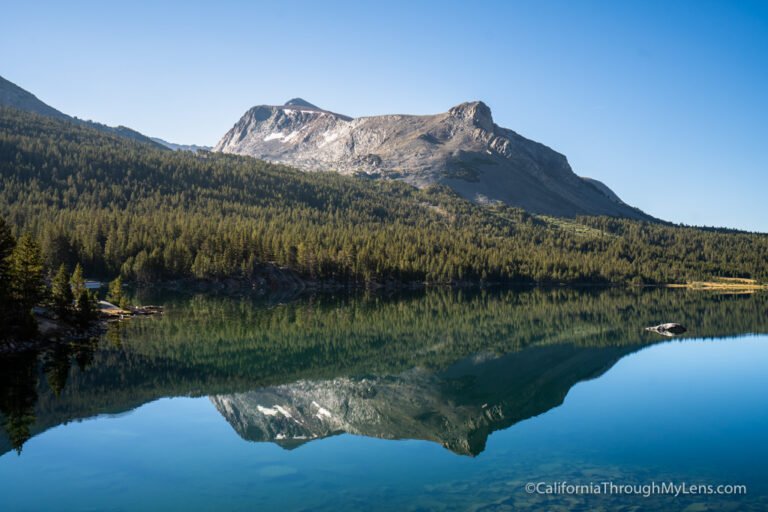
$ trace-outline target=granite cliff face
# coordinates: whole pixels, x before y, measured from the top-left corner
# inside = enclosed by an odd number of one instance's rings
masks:
[[[576,176],[564,155],[494,123],[489,106],[479,101],[464,103],[451,108],[448,112],[434,115],[393,115],[353,118],[324,110],[301,99],[294,99],[281,106],[257,106],[250,109],[216,145],[214,151],[247,155],[312,171],[334,171],[374,178],[400,179],[418,187],[440,184],[447,185],[466,198],[479,203],[506,203],[536,213],[564,216],[586,215],[605,215],[634,218],[651,218],[641,211],[625,204],[605,184]]]

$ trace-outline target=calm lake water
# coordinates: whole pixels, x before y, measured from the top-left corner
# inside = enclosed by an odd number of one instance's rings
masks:
[[[141,301],[166,304],[166,315],[114,324],[101,340],[0,359],[0,510],[192,510],[689,510],[768,510],[768,394],[768,295],[718,295],[680,290],[534,291],[478,293],[440,291],[406,296],[314,297],[288,301],[179,294],[141,297]],[[604,495],[608,481],[615,486],[686,485],[745,485],[746,495]],[[669,321],[685,323],[688,334],[667,339],[641,328]],[[563,481],[583,486],[580,494],[526,492],[527,482],[543,491]]]

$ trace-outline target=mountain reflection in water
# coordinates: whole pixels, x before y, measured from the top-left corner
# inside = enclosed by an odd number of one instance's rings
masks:
[[[343,432],[386,439],[419,439],[437,442],[459,455],[476,455],[483,451],[489,434],[558,406],[577,382],[598,377],[625,355],[665,339],[642,328],[671,320],[686,325],[690,330],[678,340],[768,332],[768,295],[720,295],[682,290],[557,290],[490,292],[435,291],[407,296],[327,296],[303,298],[280,305],[263,299],[195,295],[155,296],[150,301],[165,303],[167,314],[160,318],[137,319],[113,325],[103,339],[0,358],[0,454],[21,447],[32,436],[63,423],[99,415],[126,412],[155,399],[172,396],[207,396],[244,440],[274,442],[286,448]]]

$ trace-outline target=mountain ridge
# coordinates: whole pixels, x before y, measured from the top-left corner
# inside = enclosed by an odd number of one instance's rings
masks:
[[[174,151],[188,151],[193,153],[197,153],[199,151],[209,151],[213,148],[210,146],[202,146],[194,144],[179,144],[167,141],[161,138],[157,137],[149,137],[152,141]]]
[[[15,84],[0,76],[0,105],[8,106],[50,117],[54,117],[60,119],[66,119],[71,120],[71,117],[63,113],[41,101],[33,94]]]
[[[481,204],[501,203],[522,208],[534,213],[568,217],[579,215],[605,215],[645,220],[657,220],[640,210],[624,203],[608,186],[596,180],[576,176],[565,156],[544,145],[495,124],[490,107],[481,101],[472,101],[459,104],[442,113],[427,115],[392,114],[354,118],[320,108],[301,98],[295,98],[282,105],[257,105],[248,110],[214,147],[213,151],[251,156],[296,167],[306,171],[330,170],[375,179],[397,179],[421,188],[436,184],[445,184],[465,198]]]
[[[98,122],[80,119],[66,114],[52,107],[40,100],[33,94],[4,78],[0,75],[0,106],[5,106],[37,114],[91,127],[103,132],[115,135],[154,146],[164,148],[168,147],[137,131],[122,125],[112,127]]]

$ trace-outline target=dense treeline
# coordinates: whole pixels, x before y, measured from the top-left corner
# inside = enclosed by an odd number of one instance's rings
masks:
[[[205,153],[167,152],[77,125],[5,108],[0,111],[0,212],[17,231],[28,230],[38,239],[50,268],[82,261],[88,273],[104,277],[119,275],[138,281],[181,278],[253,277],[267,263],[287,266],[309,279],[333,279],[340,282],[407,281],[438,283],[465,281],[512,282],[677,282],[723,275],[763,279],[767,278],[768,235],[732,233],[606,218],[585,218],[566,225],[536,218],[510,207],[480,207],[464,201],[442,186],[420,191],[403,183],[347,177],[332,173],[307,173],[245,157]]]
[[[24,233],[17,241],[5,220],[0,217],[0,341],[12,338],[29,338],[37,334],[38,323],[32,314],[33,306],[48,306],[60,322],[84,328],[97,318],[96,296],[86,288],[82,268],[78,263],[71,277],[63,263],[54,275],[46,268],[40,247],[30,235]]]
[[[36,324],[31,314],[32,307],[42,301],[47,295],[43,259],[38,246],[30,236],[24,235],[17,241],[6,222],[0,217],[0,339],[16,335],[27,336],[36,331]]]

